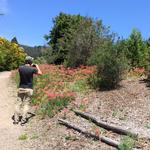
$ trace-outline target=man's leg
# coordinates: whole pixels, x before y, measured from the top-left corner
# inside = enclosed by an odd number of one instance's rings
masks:
[[[22,118],[21,123],[23,124],[27,122],[28,120],[28,116],[27,115],[30,109],[31,97],[33,93],[33,90],[31,89],[26,89],[27,92],[26,93],[23,101],[22,110]]]
[[[21,108],[24,95],[19,93],[18,91],[18,95],[16,103],[15,101],[15,106],[14,119],[14,124],[16,124],[20,121],[19,118],[22,114],[21,112]]]

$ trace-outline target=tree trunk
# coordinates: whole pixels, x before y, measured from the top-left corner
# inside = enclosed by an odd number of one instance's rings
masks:
[[[82,112],[75,110],[74,111],[76,115],[79,115],[84,118],[90,120],[97,125],[108,130],[110,130],[117,133],[130,136],[132,137],[136,137],[137,139],[138,134],[130,131],[128,131],[119,127],[114,126],[110,125],[109,125],[106,123],[98,119],[94,116],[87,113]]]
[[[77,131],[87,136],[87,137],[91,137],[97,140],[99,140],[109,145],[114,147],[119,148],[119,142],[113,140],[109,138],[103,136],[99,136],[89,132],[82,128],[77,126],[77,125],[71,123],[67,121],[62,119],[58,119],[59,122],[64,125]]]

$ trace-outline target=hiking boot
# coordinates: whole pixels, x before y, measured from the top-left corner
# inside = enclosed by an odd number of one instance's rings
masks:
[[[14,125],[19,123],[19,121],[13,121],[13,123]]]
[[[13,122],[13,124],[17,124],[21,121],[22,117],[21,115],[20,115],[16,117],[15,116],[14,114],[11,118],[12,118]]]
[[[27,123],[28,121],[28,119],[22,119],[20,125],[23,125]]]

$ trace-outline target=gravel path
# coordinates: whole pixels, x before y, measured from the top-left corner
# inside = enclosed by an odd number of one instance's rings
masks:
[[[15,126],[11,118],[13,114],[14,110],[14,102],[16,98],[16,93],[15,88],[11,82],[10,78],[11,72],[1,72],[0,75],[0,115],[1,113],[0,120],[0,149],[3,150],[21,150],[21,144],[18,138],[21,134],[23,130],[24,129],[20,126]]]

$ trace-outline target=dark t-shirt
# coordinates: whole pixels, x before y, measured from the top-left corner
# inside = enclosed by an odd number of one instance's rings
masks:
[[[37,69],[29,66],[27,66],[23,65],[25,66],[20,66],[19,69],[20,81],[19,88],[31,88],[32,90],[33,86],[33,74],[36,74],[37,73]]]

